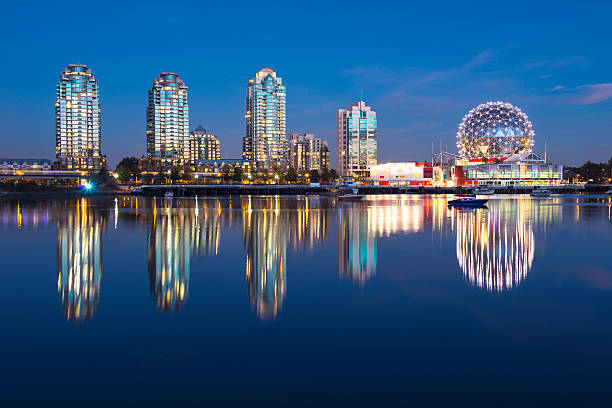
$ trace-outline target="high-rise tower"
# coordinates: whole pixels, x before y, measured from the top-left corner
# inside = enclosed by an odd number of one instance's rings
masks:
[[[104,160],[101,154],[101,123],[99,93],[99,88],[94,74],[87,66],[78,64],[71,64],[61,73],[57,88],[57,96],[55,106],[56,132],[56,157],[60,169],[98,171],[104,164]]]
[[[246,106],[246,134],[243,140],[243,159],[253,161],[263,167],[282,166],[287,165],[286,110],[286,90],[281,78],[277,77],[275,71],[269,68],[264,68],[258,72],[254,78],[250,79],[247,87]]]
[[[377,164],[377,121],[376,112],[366,105],[364,101],[360,101],[351,105],[346,109],[337,109],[337,163],[341,177],[346,177],[365,178],[369,177],[369,172],[370,166]]]
[[[153,167],[157,169],[164,169],[168,167],[188,165],[190,161],[189,128],[188,88],[176,73],[163,72],[154,80],[152,89],[148,91],[147,124],[147,158],[154,163]]]

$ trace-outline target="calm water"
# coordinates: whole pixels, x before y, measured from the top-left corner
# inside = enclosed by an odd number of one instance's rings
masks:
[[[4,406],[44,403],[68,406],[149,404],[166,406],[235,403],[254,405],[367,404],[514,404],[558,401],[564,404],[606,404],[612,375],[612,200],[604,197],[568,196],[534,199],[524,196],[492,197],[486,209],[468,210],[448,209],[445,196],[370,196],[362,203],[340,203],[319,197],[270,197],[158,199],[131,198],[75,199],[0,199],[0,255],[2,262],[0,293],[0,354],[2,365],[0,384]]]

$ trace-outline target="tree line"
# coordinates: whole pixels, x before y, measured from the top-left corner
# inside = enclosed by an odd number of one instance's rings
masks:
[[[579,167],[564,167],[564,178],[570,181],[597,183],[609,182],[612,181],[612,156],[607,162],[599,163],[588,161]]]
[[[248,181],[254,183],[264,183],[273,182],[282,184],[291,183],[304,183],[308,182],[325,184],[338,179],[338,175],[336,169],[331,169],[323,168],[321,172],[317,170],[313,170],[306,175],[300,176],[294,168],[290,167],[286,170],[280,167],[274,167],[271,171],[263,170],[256,170],[246,173],[242,167],[225,165],[221,169],[220,181],[227,183]],[[197,180],[192,171],[174,167],[164,171],[161,171],[145,176],[139,167],[137,158],[133,157],[126,157],[120,161],[115,170],[119,181],[123,183],[147,183],[164,184],[180,182],[183,183],[192,183]]]

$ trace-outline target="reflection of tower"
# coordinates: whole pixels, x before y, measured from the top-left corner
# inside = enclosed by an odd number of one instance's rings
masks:
[[[285,296],[286,284],[285,278],[286,270],[287,227],[286,212],[277,210],[249,210],[244,214],[243,237],[246,249],[246,277],[251,305],[257,309],[257,313],[260,318],[275,318],[282,305]]]
[[[103,225],[103,221],[97,213],[88,208],[86,199],[81,199],[77,204],[76,208],[58,217],[57,238],[57,261],[58,289],[66,319],[72,321],[86,320],[92,317],[98,304],[101,275],[101,233]]]
[[[533,260],[535,247],[533,230],[531,222],[524,220],[519,214],[516,219],[511,216],[500,217],[499,212],[476,211],[461,211],[457,213],[456,223],[457,229],[457,254],[458,262],[466,279],[472,284],[490,291],[496,291],[509,290],[519,285],[525,278],[531,268]]]
[[[196,207],[194,211],[194,219],[190,220],[191,234],[191,239],[190,248],[192,253],[197,256],[208,255],[218,255],[221,226],[221,216],[218,212],[210,210],[203,210],[201,213],[198,207],[197,196],[196,198]]]
[[[293,209],[286,214],[288,226],[288,241],[292,249],[296,250],[301,247],[308,248],[312,248],[322,241],[326,239],[328,218],[328,212],[324,209],[319,208],[315,200],[315,206],[312,205],[312,199],[306,196],[304,200],[297,203],[297,208]]]
[[[193,220],[184,213],[176,209],[162,209],[161,216],[153,218],[151,227],[148,234],[148,269],[151,291],[155,299],[157,307],[164,311],[179,311],[186,298],[189,284],[190,262],[190,237],[191,227],[188,222]]]
[[[338,248],[337,252],[338,260],[338,272],[340,276],[347,276],[351,279],[359,282],[363,285],[370,277],[376,273],[377,253],[377,245],[376,236],[373,228],[369,224],[369,219],[366,208],[347,206],[339,210],[338,215]]]

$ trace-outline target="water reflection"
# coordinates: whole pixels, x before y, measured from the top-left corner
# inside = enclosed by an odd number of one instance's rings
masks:
[[[150,289],[157,307],[164,312],[180,310],[187,296],[189,286],[191,233],[193,229],[193,219],[188,212],[174,211],[170,209],[163,209],[158,216],[155,212],[148,234],[148,250],[147,255]]]
[[[66,319],[70,321],[77,321],[90,319],[94,314],[99,301],[102,268],[101,251],[102,232],[106,220],[89,206],[86,199],[78,201],[76,207],[69,211],[61,212],[58,217],[57,230],[57,283],[62,305]]]
[[[276,210],[249,211],[244,215],[243,232],[243,240],[246,251],[246,277],[249,299],[252,307],[256,308],[259,318],[275,318],[283,303],[286,293],[286,272],[287,232],[286,212]]]
[[[377,244],[375,230],[373,225],[373,220],[377,218],[380,219],[380,214],[374,211],[370,211],[365,207],[360,205],[350,204],[348,206],[339,209],[338,213],[337,250],[337,255],[338,273],[340,277],[346,277],[357,282],[362,285],[376,273],[377,255]]]
[[[499,217],[499,213],[490,212],[485,209],[477,209],[470,211],[458,211],[456,218],[457,236],[457,259],[464,277],[473,285],[491,291],[509,290],[518,285],[524,280],[532,266],[535,249],[534,234],[531,222],[520,217],[513,219]]]
[[[557,197],[543,200],[533,200],[528,197],[493,198],[485,211],[465,211],[447,208],[445,196],[372,196],[362,203],[337,203],[334,199],[313,197],[256,197],[157,199],[134,197],[50,200],[0,200],[0,227],[22,231],[28,228],[46,228],[57,224],[57,283],[65,318],[75,321],[86,320],[94,315],[99,301],[102,264],[102,240],[105,234],[120,234],[124,228],[142,227],[146,237],[147,271],[151,295],[158,309],[167,312],[181,310],[190,295],[191,263],[198,257],[220,256],[224,244],[230,257],[240,253],[240,263],[245,266],[247,297],[258,318],[274,320],[281,312],[287,296],[288,274],[292,269],[291,253],[311,252],[319,257],[319,247],[325,244],[330,231],[336,246],[336,267],[332,256],[329,272],[364,286],[382,272],[377,270],[379,249],[390,236],[433,232],[432,246],[443,248],[442,242],[452,242],[454,249],[439,255],[456,257],[458,270],[468,283],[488,291],[508,291],[524,283],[533,266],[536,248],[535,235],[546,236],[548,225],[596,221],[603,217],[609,225],[612,202],[610,198]],[[242,249],[233,248],[233,233],[224,235],[239,225],[242,229]],[[105,230],[107,215],[111,217],[114,228]],[[302,265],[293,265],[296,271],[303,270]]]
[[[257,198],[244,198],[242,203],[243,231],[243,242],[246,252],[246,280],[250,304],[256,311],[260,319],[274,319],[281,309],[286,295],[287,263],[287,249],[289,245],[293,250],[312,249],[327,238],[328,207],[317,200],[308,197],[300,201],[283,199],[279,197]]]

